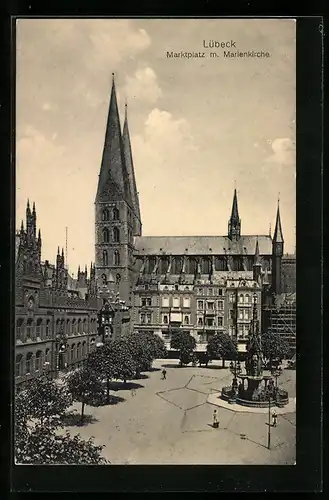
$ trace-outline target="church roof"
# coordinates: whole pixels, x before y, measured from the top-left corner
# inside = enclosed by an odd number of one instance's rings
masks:
[[[241,236],[238,241],[231,241],[227,236],[145,236],[135,237],[135,248],[140,255],[159,255],[163,254],[182,255],[207,255],[211,254],[218,255],[247,255],[254,256],[257,239],[258,237],[259,255],[272,255],[272,241],[270,235],[263,235],[259,236],[255,235],[246,236]]]

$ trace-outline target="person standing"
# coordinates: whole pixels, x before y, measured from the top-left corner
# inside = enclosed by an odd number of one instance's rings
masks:
[[[165,380],[166,378],[166,372],[167,374],[165,367],[162,371],[162,379]]]
[[[277,425],[277,419],[278,417],[275,409],[274,411],[273,409],[272,416],[273,427],[276,427]]]
[[[217,410],[215,408],[213,415],[213,426],[214,428],[218,428],[219,427],[219,423],[217,414]]]

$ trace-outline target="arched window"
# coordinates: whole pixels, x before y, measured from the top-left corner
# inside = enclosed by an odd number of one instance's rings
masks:
[[[20,318],[18,318],[16,322],[16,337],[17,339],[21,339],[23,335],[23,327],[24,319]]]
[[[69,317],[66,321],[66,334],[69,335],[71,334],[71,323]]]
[[[80,360],[81,358],[81,345],[80,341],[77,345],[77,359]]]
[[[76,330],[77,328],[77,323],[76,318],[73,318],[72,323],[72,334],[74,334],[78,331]]]
[[[112,213],[113,220],[119,220],[119,210],[115,207],[114,206]]]
[[[103,242],[105,243],[109,243],[109,232],[108,228],[104,228],[102,233],[103,235]]]
[[[189,324],[189,318],[190,317],[186,316],[184,318],[184,324],[187,325]]]
[[[42,326],[43,321],[42,318],[38,318],[37,323],[36,329],[36,333],[37,337],[42,338],[43,330],[42,332],[43,328],[43,324]]]
[[[50,335],[50,322],[49,318],[46,322],[46,337],[49,337]]]
[[[85,340],[82,345],[82,356],[85,357],[87,353],[87,344]]]
[[[50,364],[51,360],[51,352],[49,348],[47,348],[45,352],[45,362]]]
[[[88,319],[84,318],[83,323],[83,333],[87,333],[87,320]]]
[[[103,266],[108,266],[108,254],[106,250],[103,250]]]
[[[26,335],[27,339],[31,339],[32,338],[33,330],[33,321],[30,317],[27,321]]]
[[[38,350],[36,354],[35,365],[35,370],[38,371],[42,370],[42,351]]]
[[[116,250],[114,253],[114,265],[118,266],[119,264],[120,266],[120,256],[118,251]]]
[[[114,227],[113,230],[113,241],[115,242],[119,242],[120,240],[120,236],[119,229],[116,227]]]
[[[16,357],[15,364],[15,376],[17,377],[23,375],[23,358],[22,354],[18,354]]]
[[[75,358],[75,344],[72,344],[71,347],[70,355],[70,359],[71,363],[73,363]]]
[[[239,296],[239,302],[242,303],[244,302],[244,297],[241,293]]]
[[[106,207],[102,212],[102,221],[108,221],[109,219],[109,211]]]
[[[33,353],[29,352],[26,357],[26,374],[29,374],[33,372]]]
[[[78,334],[82,333],[82,324],[81,319],[78,319],[78,329],[77,333],[80,333]]]
[[[246,294],[245,297],[245,302],[248,303],[249,303],[250,296],[248,295],[250,294]]]

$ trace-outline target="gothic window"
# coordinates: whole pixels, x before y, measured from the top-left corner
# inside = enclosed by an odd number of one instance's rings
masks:
[[[85,340],[82,345],[82,356],[85,357],[87,353],[87,345]]]
[[[71,324],[70,319],[67,319],[66,322],[66,334],[69,335],[71,334]]]
[[[76,318],[73,318],[72,323],[72,334],[75,334],[76,332],[77,325]]]
[[[83,321],[83,333],[87,333],[87,320],[86,317]]]
[[[120,256],[118,251],[115,251],[114,254],[114,264],[115,266],[119,266],[120,264]]]
[[[248,303],[249,303],[250,296],[248,295],[250,294],[246,294],[245,297],[245,302]]]
[[[35,370],[38,371],[42,370],[42,351],[38,350],[40,351],[37,351],[35,361]]]
[[[114,206],[112,213],[113,220],[119,220],[119,210],[115,207]]]
[[[42,323],[42,318],[38,318],[37,323],[36,329],[36,333],[37,337],[42,338],[43,330],[42,332],[43,328]]]
[[[103,250],[103,266],[108,266],[108,254],[106,250]]]
[[[201,270],[202,274],[209,274],[210,272],[210,263],[209,259],[202,259]]]
[[[181,273],[182,265],[181,258],[177,257],[174,257],[172,262],[173,270],[173,274],[177,274],[176,275]]]
[[[120,240],[120,235],[119,230],[116,226],[114,229],[113,227],[113,241],[115,242],[119,242]]]
[[[27,339],[31,339],[32,338],[33,330],[33,321],[30,317],[27,321],[26,335]]]
[[[184,318],[184,324],[187,325],[189,324],[189,317],[186,315]]]
[[[23,365],[22,367],[23,358],[22,354],[18,354],[16,357],[15,364],[15,376],[17,377],[23,375]]]
[[[105,243],[109,243],[109,232],[108,228],[104,228],[102,233],[103,235],[103,242]]]
[[[197,267],[196,262],[196,261],[193,257],[189,257],[187,263],[188,274],[190,274],[194,275],[196,272]]]
[[[79,360],[81,357],[81,345],[80,341],[77,345],[77,359]]]
[[[71,347],[70,355],[70,359],[71,363],[73,363],[75,358],[75,344],[72,344]]]
[[[47,348],[45,352],[45,362],[50,364],[51,358],[51,352],[49,348]]]
[[[82,323],[80,317],[78,320],[78,332],[79,334],[82,333]]]
[[[22,318],[18,318],[16,322],[16,337],[17,339],[21,339],[23,332],[23,324],[24,320]]]
[[[239,297],[239,302],[242,303],[244,302],[244,297],[241,293]]]
[[[102,221],[108,221],[109,219],[109,211],[106,207],[102,212]]]
[[[33,372],[33,353],[29,352],[26,357],[26,374],[29,374]]]

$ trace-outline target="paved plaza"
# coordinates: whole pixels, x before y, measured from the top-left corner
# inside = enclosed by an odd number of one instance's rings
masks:
[[[87,423],[81,427],[72,426],[66,427],[72,435],[79,433],[84,439],[94,436],[96,444],[105,444],[103,455],[113,464],[185,464],[189,465],[208,464],[263,464],[292,465],[295,461],[296,416],[294,405],[289,403],[289,413],[279,414],[277,427],[271,429],[271,449],[267,450],[268,414],[236,411],[232,408],[216,406],[210,402],[215,394],[219,392],[222,386],[231,384],[232,376],[228,368],[222,369],[218,363],[209,364],[209,368],[189,367],[179,368],[177,360],[158,360],[154,362],[154,371],[147,373],[140,379],[127,384],[126,389],[122,383],[113,384],[113,402],[109,405],[96,407],[86,406]],[[289,391],[290,398],[295,399],[295,371],[283,370],[278,385]],[[213,412],[216,407],[220,426],[217,430],[212,427]],[[167,379],[161,380],[162,365],[166,365]],[[73,408],[80,412],[81,404],[75,404]]]

